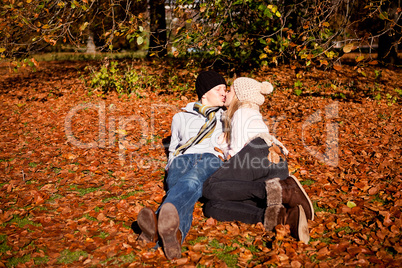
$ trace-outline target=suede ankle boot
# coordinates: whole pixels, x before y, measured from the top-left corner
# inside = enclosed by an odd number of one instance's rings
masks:
[[[309,235],[308,224],[307,219],[302,206],[301,205],[288,209],[287,209],[281,205],[275,205],[266,208],[264,218],[264,226],[267,231],[273,231],[275,226],[279,224],[286,224],[290,226],[291,235],[295,238],[307,244],[310,238]]]
[[[298,204],[298,206],[288,209],[283,208],[280,212],[278,218],[280,224],[289,225],[291,234],[296,239],[308,244],[310,237],[309,235],[308,224],[306,216],[302,206]]]
[[[307,217],[302,204],[298,203],[299,202],[304,203],[310,211],[310,214],[313,219],[314,215],[313,208],[310,200],[302,187],[294,177],[289,177],[284,181],[282,181],[278,178],[270,179],[266,180],[265,185],[267,195],[266,199],[267,205],[264,216],[264,226],[267,231],[272,231],[277,224],[288,224],[290,227],[291,235],[297,239],[307,244],[309,240],[309,234]],[[283,204],[289,205],[289,209],[286,209]],[[296,196],[292,197],[288,195],[295,194]],[[290,204],[287,202],[291,201]]]
[[[165,255],[169,260],[176,258],[181,258],[181,239],[182,241],[181,232],[179,229],[180,219],[176,207],[170,203],[166,203],[162,205],[159,213],[158,224],[158,231],[162,241]]]
[[[158,238],[157,225],[157,221],[155,212],[150,208],[149,207],[145,207],[140,211],[137,218],[137,222],[142,232],[139,237],[139,239],[144,241],[148,243],[152,242],[156,242]]]

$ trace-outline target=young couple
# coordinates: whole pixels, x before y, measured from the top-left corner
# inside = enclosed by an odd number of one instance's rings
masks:
[[[223,221],[237,220],[247,223],[255,223],[262,222],[267,231],[272,231],[277,224],[289,224],[292,236],[308,244],[309,236],[307,220],[313,220],[314,214],[312,203],[303,188],[295,177],[289,175],[286,157],[288,151],[278,140],[271,136],[259,110],[265,99],[264,94],[272,93],[272,85],[266,81],[262,83],[250,78],[237,78],[227,94],[225,78],[213,71],[200,72],[196,80],[196,90],[199,102],[190,103],[179,113],[173,117],[169,150],[169,160],[166,168],[168,175],[166,179],[167,189],[166,197],[156,213],[149,207],[143,208],[138,215],[137,222],[142,231],[139,238],[147,242],[161,242],[167,259],[181,258],[181,246],[191,226],[194,205],[202,195],[207,199],[204,208],[204,215]],[[222,162],[223,157],[230,158],[228,161]],[[224,113],[222,106],[228,107]]]

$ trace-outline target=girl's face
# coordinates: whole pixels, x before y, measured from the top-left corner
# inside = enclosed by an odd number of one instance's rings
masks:
[[[229,93],[226,94],[226,98],[225,101],[224,106],[229,107],[230,104],[233,99],[233,98],[235,94],[235,90],[234,92],[233,84],[230,88],[230,89]]]

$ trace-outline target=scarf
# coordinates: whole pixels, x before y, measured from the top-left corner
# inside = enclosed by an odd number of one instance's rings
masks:
[[[208,120],[201,128],[197,134],[197,135],[188,140],[185,144],[181,146],[177,149],[176,150],[174,154],[176,156],[180,154],[180,153],[184,153],[188,148],[201,142],[205,139],[211,136],[215,128],[217,120],[216,119],[215,114],[220,108],[221,107],[207,106],[203,105],[199,102],[196,102],[193,109],[200,114],[207,118]]]

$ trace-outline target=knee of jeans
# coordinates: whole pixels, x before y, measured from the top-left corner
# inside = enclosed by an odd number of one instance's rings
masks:
[[[200,181],[195,179],[186,179],[184,182],[185,186],[187,189],[187,191],[202,191],[202,185]]]

